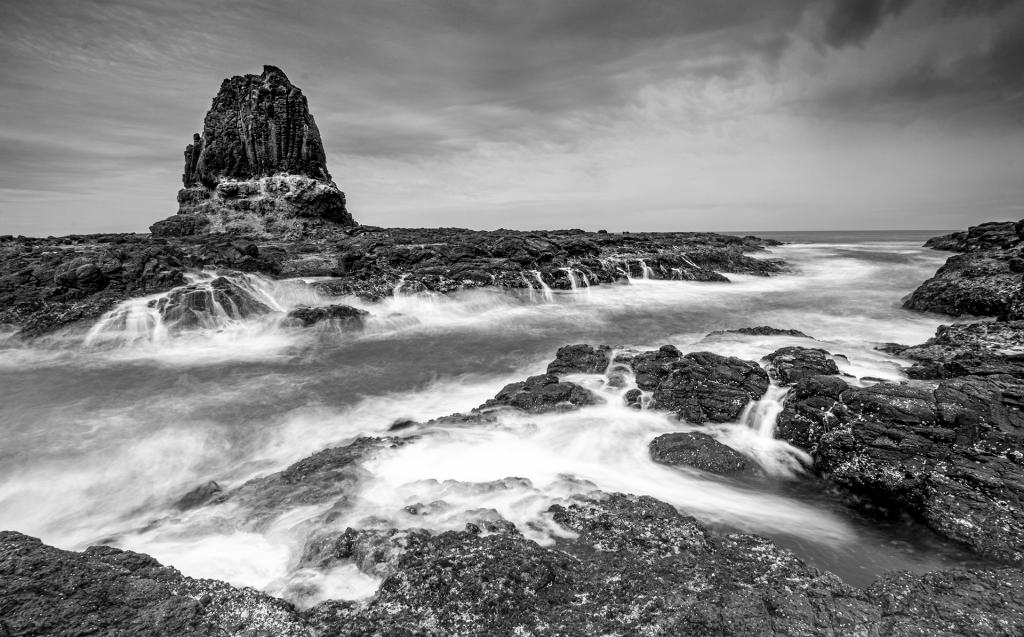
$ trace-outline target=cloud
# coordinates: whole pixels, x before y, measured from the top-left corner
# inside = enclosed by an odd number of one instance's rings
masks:
[[[924,176],[928,165],[982,202],[996,189],[1006,201],[1021,190],[1004,182],[1002,166],[1020,152],[992,140],[1021,138],[1024,3],[987,0],[960,2],[766,0],[759,2],[628,0],[325,0],[289,1],[37,0],[31,3],[0,0],[5,18],[0,24],[0,167],[0,222],[57,233],[71,222],[141,229],[172,210],[184,150],[223,78],[277,64],[304,90],[325,140],[330,168],[363,222],[426,226],[435,217],[448,223],[499,226],[535,218],[555,225],[588,226],[589,215],[612,216],[625,210],[649,223],[749,224],[757,209],[773,210],[780,222],[820,221],[813,202],[834,193],[878,207],[844,181],[855,173],[862,190],[874,189],[927,214],[926,182],[909,180],[904,188],[872,169],[885,156],[900,156]],[[999,151],[970,157],[999,179],[983,179],[953,155],[963,137],[983,139]],[[77,194],[73,210],[41,204],[46,195]],[[950,177],[958,168],[976,183]],[[851,156],[868,164],[851,169]],[[815,169],[814,184],[801,176]]]
[[[850,45],[860,45],[878,29],[887,18],[898,15],[909,6],[911,0],[835,0],[831,10],[825,21],[824,42],[830,46],[839,48]]]

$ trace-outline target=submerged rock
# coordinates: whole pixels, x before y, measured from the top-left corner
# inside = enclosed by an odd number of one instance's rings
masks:
[[[743,454],[719,442],[709,435],[697,432],[682,432],[661,435],[653,440],[649,446],[651,458],[657,463],[676,466],[682,465],[698,469],[705,472],[728,476],[736,475],[753,474],[758,472],[757,465]]]
[[[305,306],[296,308],[288,312],[286,319],[299,324],[305,327],[309,327],[318,323],[328,321],[349,329],[362,329],[369,312],[346,305],[330,305],[328,306],[307,307]]]
[[[210,481],[197,487],[183,496],[175,503],[175,507],[180,510],[184,511],[196,508],[205,504],[213,499],[223,492],[222,487],[215,481]]]
[[[223,318],[242,319],[271,312],[271,308],[257,297],[256,293],[246,286],[226,277],[218,277],[210,281],[201,282],[177,288],[153,303],[162,316],[167,325],[180,329],[218,326]]]
[[[754,336],[782,336],[800,338],[813,338],[798,330],[792,329],[783,329],[766,326],[758,326],[756,327],[745,327],[736,329],[713,331],[706,336],[710,337],[728,334],[736,334]]]

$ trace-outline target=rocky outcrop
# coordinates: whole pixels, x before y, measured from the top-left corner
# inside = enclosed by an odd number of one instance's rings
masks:
[[[736,329],[713,331],[706,336],[711,337],[729,334],[734,334],[752,336],[781,336],[799,338],[813,338],[798,330],[778,328],[767,326],[758,326],[754,327],[745,327]]]
[[[557,350],[555,359],[547,366],[547,374],[583,373],[588,374],[604,373],[610,363],[611,348],[604,345],[596,347],[587,344],[566,345]]]
[[[635,373],[638,389],[653,392],[651,407],[673,412],[680,418],[692,424],[711,422],[730,422],[738,419],[749,402],[758,400],[767,390],[769,383],[768,375],[757,363],[707,352],[682,354],[674,346],[668,345],[656,350],[634,355],[630,363]]]
[[[785,386],[810,376],[839,374],[839,370],[830,353],[820,348],[808,348],[794,346],[781,348],[765,356],[764,359],[770,376]]]
[[[686,466],[710,473],[727,476],[742,475],[750,475],[758,473],[757,464],[742,454],[719,442],[709,435],[697,432],[681,432],[662,435],[654,439],[649,446],[651,458],[657,463],[674,466]]]
[[[985,376],[997,374],[1005,374],[1024,379],[1024,321],[996,321],[943,325],[938,328],[935,337],[920,345],[900,348],[898,354],[917,362],[906,372],[910,377],[918,379],[938,379],[969,375]]]
[[[94,320],[124,299],[167,291],[185,283],[185,272],[208,268],[225,275],[237,270],[274,277],[319,277],[313,286],[327,295],[357,295],[367,300],[426,291],[440,293],[490,286],[533,292],[541,302],[539,281],[556,290],[604,284],[628,280],[626,266],[634,270],[639,260],[646,260],[652,278],[673,280],[677,274],[659,263],[689,262],[681,267],[699,270],[717,268],[723,271],[766,276],[785,269],[781,261],[748,256],[748,252],[763,250],[766,241],[705,233],[586,233],[582,231],[478,231],[448,228],[413,230],[331,226],[306,227],[301,235],[271,236],[238,228],[234,232],[163,237],[144,235],[81,235],[41,239],[0,236],[0,326],[10,325],[26,336],[36,336],[70,324]],[[206,219],[212,218],[178,215],[169,221]]]
[[[305,327],[309,327],[319,323],[329,323],[345,329],[357,330],[362,328],[369,313],[363,310],[346,305],[335,304],[326,306],[312,307],[298,307],[288,312],[285,320]]]
[[[837,377],[813,376],[798,381],[788,397],[777,428],[777,435],[812,454],[815,470],[857,498],[863,506],[884,514],[914,516],[941,536],[964,543],[982,555],[1018,562],[1024,561],[1024,414],[1024,384],[1010,376],[968,376],[936,382],[880,383],[867,388],[850,387]]]
[[[168,637],[172,635],[203,637],[270,635],[285,637],[309,637],[311,633],[291,604],[248,588],[238,589],[222,582],[189,578],[145,555],[104,546],[94,546],[81,553],[60,550],[43,544],[37,539],[13,532],[0,531],[0,635],[128,635],[144,637]]]
[[[330,600],[300,612],[290,604],[250,589],[237,589],[219,581],[191,579],[145,555],[95,546],[81,553],[58,550],[19,533],[0,532],[0,632],[12,635],[226,635],[231,637],[339,635],[592,635],[596,634],[835,635],[882,635],[898,637],[926,634],[1009,635],[1024,631],[1024,572],[1018,569],[956,570],[924,574],[892,573],[865,590],[849,587],[833,575],[814,569],[769,540],[751,535],[713,531],[654,498],[596,492],[549,508],[552,523],[566,531],[554,546],[542,546],[525,538],[508,522],[471,523],[463,530],[435,534],[415,529],[344,530],[311,538],[302,554],[300,567],[325,568],[348,563],[383,581],[374,596],[363,602]]]
[[[261,75],[237,76],[224,80],[205,118],[202,135],[196,134],[186,150],[183,183],[186,188],[201,185],[212,188],[226,179],[237,180],[271,176],[281,173],[301,175],[323,181],[331,181],[326,164],[326,156],[320,134],[301,89],[293,85],[279,67],[265,66]]]
[[[494,397],[479,407],[480,411],[503,407],[510,407],[531,413],[539,413],[562,410],[569,410],[597,403],[596,397],[583,387],[567,381],[561,381],[555,374],[543,374],[530,377],[524,381],[508,384]]]
[[[169,327],[184,329],[207,326],[203,322],[214,316],[224,316],[234,319],[241,319],[271,312],[271,308],[259,299],[253,291],[226,277],[217,277],[209,281],[199,282],[176,288],[168,294],[152,303],[158,310]]]
[[[202,134],[195,134],[185,151],[184,188],[178,193],[179,215],[152,225],[151,230],[155,236],[187,236],[202,232],[230,232],[274,236],[299,236],[327,222],[348,226],[356,224],[346,209],[345,197],[332,180],[327,168],[323,142],[304,95],[278,67],[265,66],[262,75],[236,76],[225,80],[206,115]]]
[[[957,251],[962,253],[949,258],[933,277],[925,282],[910,295],[904,305],[908,309],[937,312],[953,315],[992,316],[1011,319],[1024,318],[1024,287],[1021,282],[1024,271],[1024,248],[1021,241],[1024,236],[1024,222],[994,222],[972,227],[966,231],[931,239],[925,245],[933,248]]]

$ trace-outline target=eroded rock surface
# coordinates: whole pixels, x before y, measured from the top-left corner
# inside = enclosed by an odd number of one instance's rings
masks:
[[[781,348],[764,357],[770,375],[783,385],[789,385],[809,376],[839,374],[839,370],[830,353],[820,348],[807,348],[794,346]]]
[[[749,402],[761,399],[769,384],[768,375],[757,363],[707,352],[681,354],[678,349],[669,345],[654,351],[640,353],[632,358],[631,365],[635,373],[638,387],[642,390],[653,392],[652,408],[672,411],[680,418],[694,424],[710,422],[728,422],[737,420]]]
[[[591,392],[574,383],[560,380],[555,374],[543,374],[530,377],[524,381],[512,383],[504,387],[496,396],[480,406],[481,411],[501,407],[510,407],[531,413],[542,413],[551,411],[568,410],[597,403],[597,399]]]
[[[363,310],[346,305],[334,304],[335,305],[312,307],[298,307],[288,312],[286,319],[297,323],[305,327],[309,327],[319,323],[329,322],[348,329],[358,329],[362,328],[369,313]]]
[[[880,383],[866,388],[851,387],[836,377],[814,376],[797,381],[780,418],[776,435],[811,453],[816,470],[863,501],[866,506],[892,514],[911,514],[942,536],[965,543],[980,554],[1016,562],[1024,559],[1024,392],[1024,385],[1010,376],[968,376],[937,382]]]
[[[189,578],[146,555],[98,545],[80,553],[60,550],[43,544],[37,539],[9,531],[0,531],[0,635],[128,635],[146,637],[169,637],[173,635],[204,637],[271,635],[286,637],[310,637],[311,633],[292,605],[249,588],[239,589],[222,582]]]
[[[915,290],[905,304],[908,309],[937,312],[953,315],[992,316],[1013,319],[1024,318],[1024,287],[1021,282],[1024,265],[1022,242],[1024,235],[1024,222],[993,222],[971,227],[966,231],[931,239],[925,245],[933,248],[956,251],[962,253],[950,257],[934,276]]]
[[[661,464],[694,468],[707,472],[727,476],[756,474],[758,470],[757,464],[746,456],[706,434],[698,432],[681,432],[660,435],[650,443],[649,448],[652,460]]]
[[[202,134],[195,134],[185,151],[184,188],[178,193],[179,215],[152,225],[151,230],[155,236],[186,236],[200,233],[232,231],[271,236],[297,236],[326,222],[349,226],[356,224],[347,210],[345,197],[332,180],[327,168],[323,143],[305,96],[278,67],[265,66],[261,75],[237,76],[224,80],[205,118]]]

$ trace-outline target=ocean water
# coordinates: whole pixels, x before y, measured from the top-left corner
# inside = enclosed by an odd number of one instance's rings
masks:
[[[854,377],[904,378],[901,360],[875,350],[880,342],[923,342],[947,317],[903,311],[900,300],[934,272],[947,255],[919,247],[932,234],[779,233],[789,243],[764,253],[790,262],[792,271],[768,278],[730,274],[731,284],[641,280],[562,292],[475,290],[448,297],[401,294],[378,304],[319,296],[305,281],[272,281],[248,275],[242,282],[280,311],[302,304],[351,303],[372,312],[363,333],[285,327],[276,315],[240,321],[218,318],[202,329],[180,332],[161,324],[142,300],[125,304],[90,331],[51,336],[33,344],[0,347],[0,528],[22,531],[64,548],[78,549],[100,542],[148,553],[186,573],[260,588],[307,604],[330,597],[356,598],[371,594],[379,582],[346,566],[325,573],[296,568],[299,554],[309,534],[349,527],[456,529],[481,516],[501,515],[539,543],[550,543],[563,532],[544,513],[551,504],[595,488],[656,496],[713,526],[769,535],[813,564],[862,586],[887,569],[926,570],[970,562],[962,552],[905,522],[869,520],[828,497],[803,475],[804,454],[770,435],[783,393],[773,391],[736,423],[697,428],[652,411],[628,410],[620,400],[627,387],[609,387],[599,375],[573,377],[606,401],[571,413],[504,416],[492,425],[429,427],[417,441],[374,457],[348,506],[324,526],[330,503],[264,503],[259,511],[234,502],[180,513],[172,505],[182,494],[211,479],[229,490],[252,478],[271,474],[318,450],[385,433],[399,419],[423,421],[477,407],[506,384],[543,371],[559,346],[583,342],[625,348],[653,348],[670,342],[685,351],[708,350],[755,360],[785,344],[814,345],[845,356],[837,364]],[[662,432],[703,430],[758,459],[768,476],[751,484],[655,464],[648,457],[647,444]],[[711,331],[757,325],[800,329],[816,340],[707,334]],[[406,506],[428,504],[429,515],[409,515]]]

